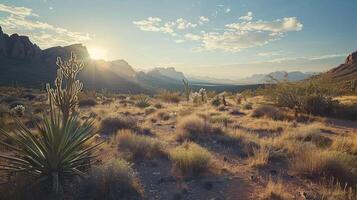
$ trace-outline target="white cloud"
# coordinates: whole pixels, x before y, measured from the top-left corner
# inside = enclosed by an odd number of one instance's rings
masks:
[[[226,8],[225,13],[228,13],[232,10],[230,8]]]
[[[251,21],[253,18],[253,14],[250,10],[247,14],[247,15],[239,17],[240,20],[247,21]]]
[[[174,41],[176,43],[184,43],[185,41],[186,40],[179,39]]]
[[[185,38],[186,38],[193,41],[199,41],[201,38],[201,36],[195,34],[189,33],[187,34],[185,34]]]
[[[258,56],[264,57],[268,57],[277,56],[281,55],[281,52],[279,51],[273,51],[269,52],[264,52],[258,53]]]
[[[59,27],[37,20],[39,17],[32,9],[23,7],[8,6],[0,3],[0,13],[5,13],[6,17],[0,18],[0,26],[2,26],[5,31],[3,32],[14,32],[25,35],[29,35],[34,42],[38,45],[44,48],[59,45],[66,45],[91,40],[91,35],[79,32],[70,31],[64,28]],[[31,18],[31,16],[36,17],[36,19]]]
[[[193,28],[197,26],[197,24],[192,23],[182,18],[180,18],[176,20],[177,28],[177,29],[182,30],[189,28]]]
[[[199,50],[221,50],[229,52],[238,52],[244,49],[259,46],[265,45],[269,43],[280,39],[284,37],[287,32],[296,31],[300,31],[303,25],[294,17],[279,19],[272,21],[251,21],[254,13],[248,12],[247,15],[240,19],[245,21],[225,25],[226,29],[222,31],[202,33],[201,36],[195,37],[195,41],[201,41],[201,47],[199,47]],[[260,54],[260,56],[269,56],[266,54]],[[191,38],[189,36],[185,38]]]
[[[164,21],[160,18],[156,17],[149,17],[146,19],[138,21],[134,21],[133,24],[137,26],[140,30],[154,32],[160,32],[167,33],[173,36],[176,36],[175,29],[180,30],[188,29],[189,28],[193,28],[197,27],[197,24],[192,23],[186,20],[187,19],[180,18],[174,21],[162,22]]]
[[[19,16],[34,16],[38,17],[38,15],[34,13],[33,13],[32,9],[24,7],[9,6],[2,4],[0,4],[0,12],[3,12]]]
[[[226,27],[234,29],[241,31],[265,31],[278,33],[281,32],[298,31],[302,30],[303,25],[298,20],[296,17],[286,17],[282,19],[278,19],[274,21],[263,21],[261,20],[253,22],[249,21],[250,22],[244,22],[240,23],[240,22],[226,25]]]
[[[318,56],[309,58],[309,60],[321,60],[333,58],[344,57],[346,57],[347,53],[343,54],[331,54]]]
[[[183,37],[188,41],[195,41],[201,44],[200,46],[195,48],[195,51],[203,51],[222,50],[228,52],[238,52],[243,49],[261,46],[280,39],[286,36],[287,32],[302,30],[303,24],[295,17],[288,17],[271,21],[264,21],[260,20],[256,21],[252,21],[253,17],[253,12],[248,12],[246,16],[242,16],[238,22],[225,25],[223,29],[218,28],[216,27],[210,31],[201,30],[198,34],[188,32],[184,33],[180,32],[173,32],[180,29],[182,31],[186,29],[197,27],[197,24],[190,22],[182,18],[164,23],[160,18],[156,18],[150,17],[144,20],[134,22],[134,24],[144,31],[161,32],[169,33],[174,36],[177,35]],[[201,15],[199,18],[198,24],[201,25],[205,22],[209,22],[209,18]],[[181,43],[184,41],[178,39],[173,41],[177,43]],[[268,54],[261,53],[259,56],[268,56]]]
[[[208,17],[204,16],[200,16],[199,19],[198,24],[200,25],[204,25],[202,24],[206,23],[210,21]]]
[[[279,37],[270,35],[269,34],[265,34],[261,32],[232,32],[226,31],[223,33],[218,33],[212,32],[203,34],[201,39],[202,43],[201,50],[221,50],[229,52],[238,52],[243,49],[257,46],[261,46],[273,41],[280,39]]]

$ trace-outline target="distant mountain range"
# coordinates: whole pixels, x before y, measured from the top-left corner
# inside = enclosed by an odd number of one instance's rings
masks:
[[[16,34],[8,35],[2,32],[1,26],[0,29],[0,86],[11,86],[16,85],[30,87],[43,87],[47,83],[52,83],[55,78],[57,67],[55,63],[57,57],[61,57],[65,60],[69,58],[71,52],[75,53],[79,60],[83,60],[85,67],[79,75],[79,78],[83,81],[86,88],[91,89],[100,90],[104,88],[110,91],[128,93],[151,93],[159,89],[182,90],[182,79],[189,80],[194,90],[200,89],[202,87],[209,90],[226,91],[241,91],[248,88],[251,89],[257,88],[268,80],[267,74],[260,74],[238,80],[230,80],[205,77],[195,77],[191,76],[187,77],[181,72],[177,71],[173,67],[163,68],[154,68],[147,72],[137,71],[128,63],[124,60],[104,61],[106,60],[95,60],[91,59],[85,46],[81,44],[75,44],[67,46],[58,46],[42,50],[35,44],[30,41],[29,37]],[[314,75],[314,73],[288,72],[289,81],[298,81]],[[335,70],[334,74],[341,77],[346,76],[351,72],[356,73],[356,66],[352,69],[346,69],[346,64],[340,66],[341,69]],[[275,72],[268,74],[282,81],[286,72]],[[356,56],[354,53],[350,59],[354,60]]]

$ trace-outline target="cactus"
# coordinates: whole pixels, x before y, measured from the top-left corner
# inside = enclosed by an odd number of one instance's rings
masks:
[[[51,109],[53,109],[55,105],[58,107],[62,114],[63,121],[67,121],[70,114],[74,112],[78,103],[78,93],[83,89],[83,84],[79,80],[75,80],[78,73],[83,67],[83,63],[76,60],[76,57],[72,51],[70,58],[68,62],[63,62],[59,56],[57,59],[56,65],[60,68],[57,71],[57,76],[55,80],[55,89],[52,89],[49,84],[45,85],[48,93],[48,97]]]
[[[192,90],[188,82],[188,80],[187,82],[184,78],[182,81],[183,81],[184,87],[184,94],[188,103],[189,99],[190,101],[190,95]]]
[[[202,87],[199,91],[200,97],[201,95],[201,100],[203,103],[206,102],[206,97],[205,99],[206,95],[206,90],[203,88]]]

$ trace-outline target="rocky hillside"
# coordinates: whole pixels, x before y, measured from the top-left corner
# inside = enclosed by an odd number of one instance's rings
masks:
[[[342,64],[335,68],[334,68],[326,73],[326,75],[336,80],[343,81],[357,80],[357,51],[353,53],[352,53],[346,58],[345,63]]]

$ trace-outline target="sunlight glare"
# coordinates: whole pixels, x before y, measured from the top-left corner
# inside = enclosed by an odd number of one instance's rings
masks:
[[[94,59],[105,59],[103,60],[107,59],[107,51],[105,49],[98,47],[89,47],[88,50],[91,58]]]

